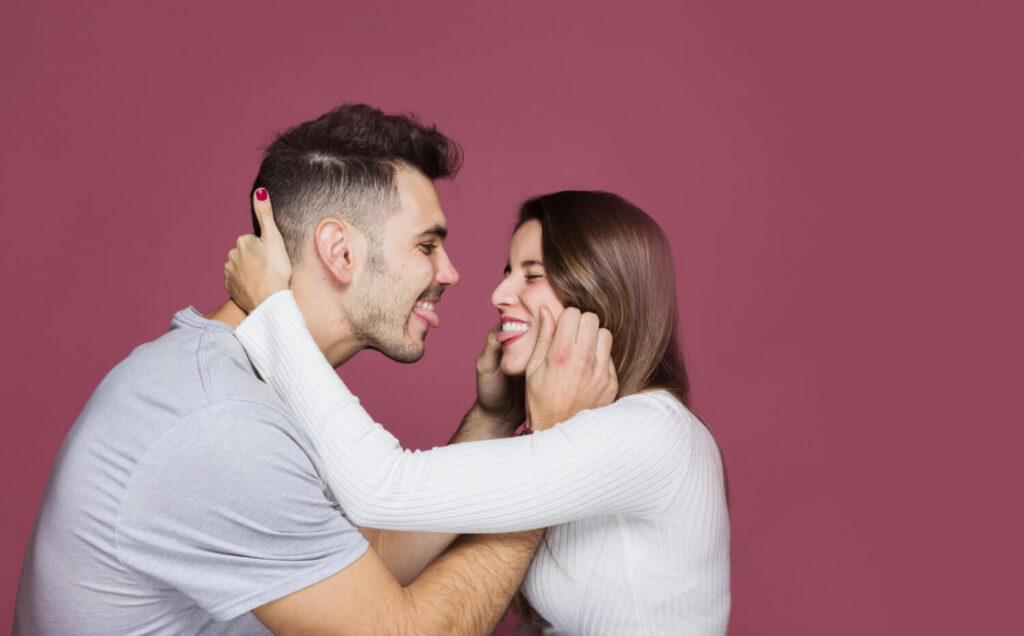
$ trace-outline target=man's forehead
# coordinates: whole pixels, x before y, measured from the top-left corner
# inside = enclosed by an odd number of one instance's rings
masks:
[[[435,188],[432,182],[417,171],[406,168],[399,171],[397,182],[399,193],[399,209],[388,218],[393,229],[407,235],[445,238],[448,232],[447,223]]]
[[[424,238],[436,238],[445,239],[448,234],[447,222],[439,204],[427,205],[407,205],[403,202],[402,206],[395,212],[388,217],[386,224],[389,232],[407,237]]]

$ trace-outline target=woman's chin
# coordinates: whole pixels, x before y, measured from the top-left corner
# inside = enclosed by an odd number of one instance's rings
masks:
[[[504,374],[510,376],[521,376],[525,375],[526,366],[526,362],[507,358],[503,358],[501,362],[501,369]]]

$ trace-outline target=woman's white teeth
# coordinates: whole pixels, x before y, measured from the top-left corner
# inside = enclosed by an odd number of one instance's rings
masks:
[[[435,306],[434,304],[429,302],[423,301],[415,302],[415,306],[424,309],[428,311],[433,311]]]
[[[502,322],[502,332],[524,332],[529,330],[529,325],[527,324],[515,322]]]

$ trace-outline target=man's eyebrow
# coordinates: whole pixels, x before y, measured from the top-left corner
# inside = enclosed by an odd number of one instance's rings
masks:
[[[437,224],[432,227],[420,233],[418,236],[435,235],[444,240],[447,236],[448,232],[446,227],[439,224]]]

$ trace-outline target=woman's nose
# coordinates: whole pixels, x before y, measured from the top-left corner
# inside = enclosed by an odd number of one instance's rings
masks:
[[[491,298],[492,305],[497,308],[511,305],[515,303],[515,295],[511,289],[510,278],[506,277],[497,286],[492,293]]]

